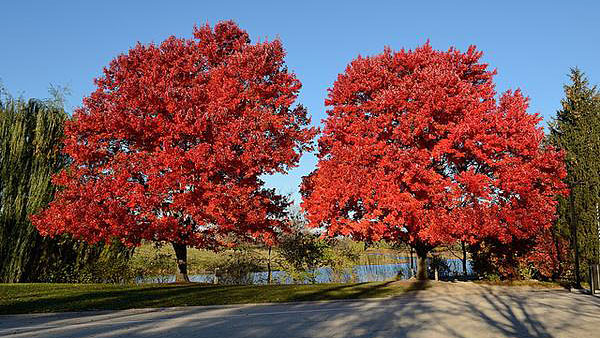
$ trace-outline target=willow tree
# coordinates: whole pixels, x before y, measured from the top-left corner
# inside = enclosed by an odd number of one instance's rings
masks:
[[[569,185],[570,195],[560,199],[559,209],[559,216],[556,226],[556,232],[570,239],[573,259],[575,266],[576,285],[581,281],[580,271],[588,271],[579,266],[598,262],[598,256],[600,252],[599,229],[600,179],[600,159],[598,155],[600,151],[600,94],[595,86],[590,86],[588,81],[583,72],[576,68],[571,70],[570,77],[571,83],[564,86],[565,97],[561,102],[562,108],[558,111],[555,119],[550,125],[549,141],[557,147],[564,150],[566,154],[567,176],[565,182]]]
[[[51,182],[51,175],[61,169],[67,160],[60,152],[57,146],[63,134],[63,125],[68,116],[60,104],[50,101],[13,99],[9,98],[0,102],[0,282],[13,282],[55,280],[72,280],[73,272],[98,257],[103,248],[99,247],[93,248],[65,237],[59,237],[52,239],[41,237],[29,220],[30,215],[49,203],[53,196],[54,188]]]

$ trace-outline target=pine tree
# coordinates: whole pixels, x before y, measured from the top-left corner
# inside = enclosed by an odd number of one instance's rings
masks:
[[[590,86],[586,77],[581,70],[573,68],[570,74],[571,84],[564,85],[565,97],[561,102],[562,107],[550,125],[549,142],[564,151],[568,174],[566,180],[570,190],[569,196],[559,198],[558,217],[555,228],[555,234],[569,239],[571,244],[572,258],[575,265],[575,277],[578,288],[581,280],[581,273],[587,271],[587,265],[591,263],[597,263],[600,248],[599,231],[600,177],[600,112],[600,94],[595,86]]]

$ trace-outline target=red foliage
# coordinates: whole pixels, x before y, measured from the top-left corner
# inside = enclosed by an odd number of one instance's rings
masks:
[[[303,181],[303,206],[313,227],[327,227],[329,235],[351,235],[359,239],[402,241],[427,249],[443,243],[451,243],[459,239],[472,243],[485,238],[494,238],[505,244],[517,239],[529,237],[550,226],[555,212],[555,196],[565,189],[562,180],[565,176],[562,154],[542,144],[544,137],[542,129],[537,126],[542,117],[526,113],[528,101],[519,90],[506,92],[496,101],[493,79],[495,73],[479,62],[482,53],[471,47],[464,54],[453,48],[446,52],[434,50],[427,44],[413,51],[392,52],[388,48],[380,55],[356,58],[338,78],[330,92],[325,104],[331,107],[325,120],[324,134],[319,141],[319,161],[317,169]]]
[[[301,84],[294,74],[287,71],[282,44],[278,40],[251,44],[247,33],[231,22],[221,22],[212,29],[208,25],[195,29],[193,39],[170,37],[159,45],[139,45],[112,61],[102,77],[95,80],[98,89],[87,97],[66,126],[64,152],[74,160],[69,168],[56,175],[54,182],[62,188],[48,208],[31,219],[43,235],[67,233],[90,242],[118,238],[128,244],[139,244],[141,240],[168,241],[197,246],[207,245],[231,233],[270,241],[274,228],[281,225],[278,219],[287,203],[284,198],[263,187],[262,175],[286,171],[297,164],[302,152],[310,149],[317,130],[308,127],[310,121],[304,108],[294,105]]]
[[[489,275],[496,275],[503,279],[518,279],[534,277],[540,279],[554,279],[560,276],[570,268],[569,260],[568,243],[563,237],[553,235],[552,229],[541,228],[539,232],[533,234],[528,238],[515,238],[511,243],[503,243],[496,239],[490,237],[471,245],[473,269],[482,276]]]
[[[531,264],[540,275],[546,278],[551,278],[560,277],[566,271],[570,269],[570,261],[569,244],[568,240],[564,238],[552,233],[551,229],[545,229],[544,231],[536,236],[534,247],[525,255],[524,259],[526,263]]]

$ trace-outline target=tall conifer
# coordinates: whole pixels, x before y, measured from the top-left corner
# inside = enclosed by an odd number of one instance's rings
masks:
[[[559,217],[556,224],[555,233],[570,238],[572,256],[575,266],[575,277],[578,285],[589,263],[598,263],[599,245],[600,165],[600,94],[595,86],[590,86],[586,77],[581,70],[574,68],[570,74],[571,83],[564,86],[565,97],[561,102],[562,106],[555,118],[550,124],[550,132],[549,139],[552,144],[565,151],[568,175],[566,181],[570,189],[570,195],[560,199],[559,209]]]

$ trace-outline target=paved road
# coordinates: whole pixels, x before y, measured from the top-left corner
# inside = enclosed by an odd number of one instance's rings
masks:
[[[262,337],[294,338],[301,337],[434,337],[600,337],[600,298],[558,290],[523,290],[491,288],[487,289],[480,288],[471,292],[453,293],[443,289],[433,292],[429,290],[386,299],[355,301],[314,302],[281,304],[177,308],[28,315],[0,316],[0,337],[209,337],[213,338]]]

